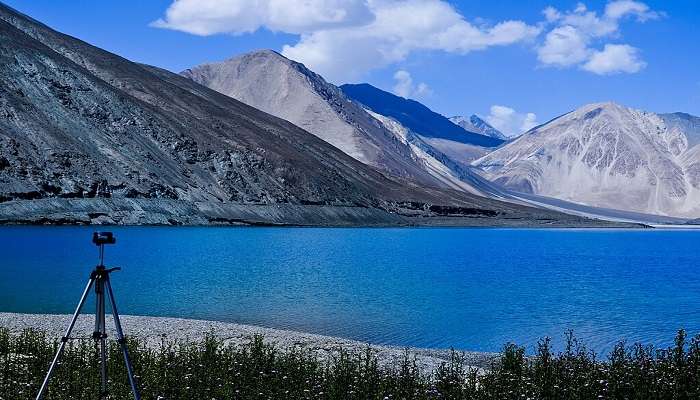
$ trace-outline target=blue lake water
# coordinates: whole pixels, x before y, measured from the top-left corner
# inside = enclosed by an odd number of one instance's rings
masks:
[[[119,242],[106,250],[106,264],[125,268],[112,276],[120,313],[183,317],[238,322],[340,336],[381,344],[495,351],[508,341],[524,345],[531,351],[539,338],[550,335],[559,343],[568,328],[598,352],[607,352],[618,339],[661,345],[670,344],[677,328],[686,328],[692,335],[700,333],[700,231],[652,230],[375,229],[248,228],[113,228]],[[39,313],[71,313],[98,255],[90,240],[92,227],[1,227],[0,232],[0,311]]]

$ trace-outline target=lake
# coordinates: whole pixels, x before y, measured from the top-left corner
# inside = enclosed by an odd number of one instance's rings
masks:
[[[345,337],[380,344],[427,347],[453,347],[466,350],[497,351],[508,341],[527,346],[530,353],[540,337],[552,336],[559,345],[567,328],[597,352],[606,352],[621,338],[664,346],[671,343],[678,327],[687,329],[691,335],[700,333],[700,230],[561,230],[424,228],[400,229],[114,227],[117,244],[106,249],[106,265],[124,267],[111,278],[122,314],[169,316],[228,321]],[[93,227],[0,227],[0,311],[32,313],[71,313],[97,259],[97,248],[90,242]]]

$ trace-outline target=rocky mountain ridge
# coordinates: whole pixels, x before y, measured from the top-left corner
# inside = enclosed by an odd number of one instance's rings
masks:
[[[587,105],[533,129],[515,140],[474,162],[474,166],[482,168],[485,177],[512,190],[546,196],[593,206],[676,217],[696,218],[700,212],[700,119],[686,114],[658,114],[632,109],[613,103],[600,103]]]

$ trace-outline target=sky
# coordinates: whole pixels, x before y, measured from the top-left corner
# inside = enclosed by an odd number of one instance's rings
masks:
[[[476,114],[511,136],[588,103],[610,101],[653,112],[686,112],[700,116],[700,0],[591,0],[582,2],[558,0],[503,1],[449,0],[98,0],[0,0],[53,28],[134,61],[154,65],[176,72],[202,63],[222,60],[253,50],[270,48],[302,63],[335,84],[366,82],[401,96],[414,99],[447,116]]]

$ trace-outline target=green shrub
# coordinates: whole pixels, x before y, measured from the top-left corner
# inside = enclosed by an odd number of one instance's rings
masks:
[[[373,399],[448,399],[452,400],[557,399],[700,399],[700,336],[688,341],[684,331],[679,331],[674,346],[667,349],[656,349],[650,346],[618,344],[607,358],[599,360],[568,332],[564,350],[558,354],[553,351],[549,339],[540,340],[536,353],[528,358],[523,348],[512,344],[506,345],[497,361],[486,371],[469,367],[463,354],[456,352],[431,375],[422,372],[408,350],[400,360],[382,366],[372,348],[357,352],[339,349],[327,359],[318,359],[311,350],[302,348],[278,349],[257,336],[244,345],[236,346],[210,336],[199,342],[162,341],[159,346],[148,347],[142,342],[130,338],[128,342],[143,398],[156,400],[225,399],[330,399],[356,400]],[[33,399],[58,344],[41,332],[29,330],[13,335],[0,327],[0,400],[16,400]],[[95,399],[99,384],[97,353],[93,341],[70,341],[51,383],[46,400]],[[120,349],[112,342],[108,354],[110,399],[130,399],[131,395]]]

